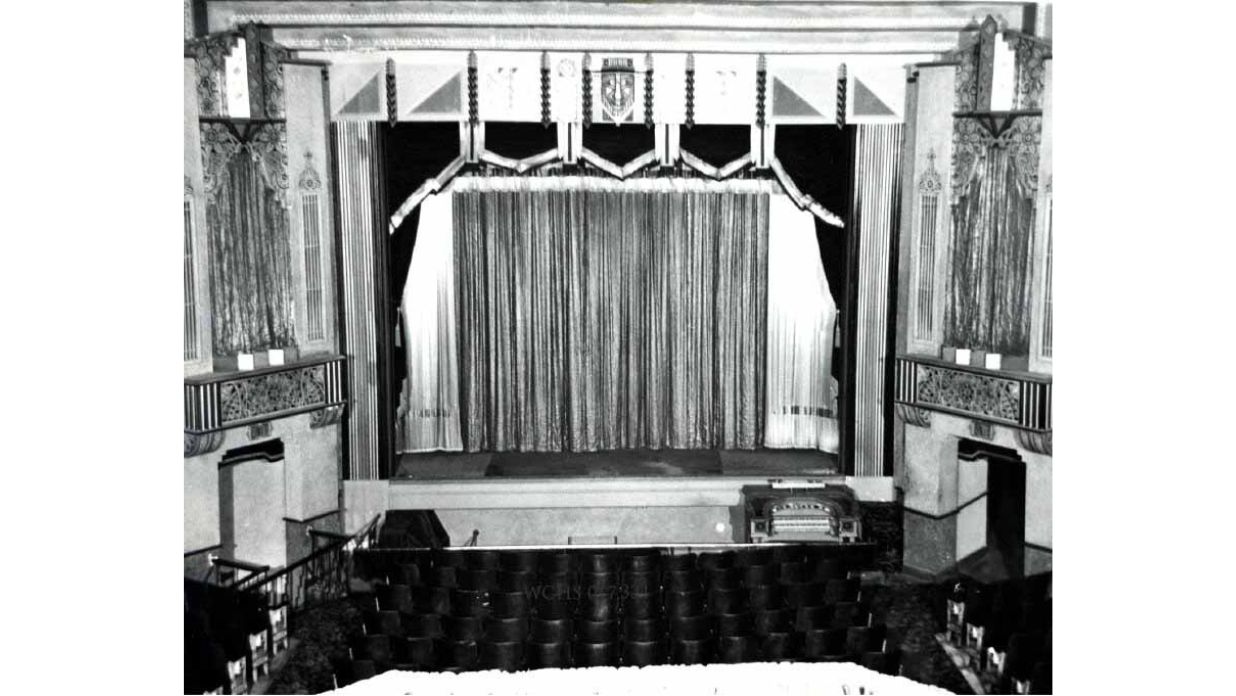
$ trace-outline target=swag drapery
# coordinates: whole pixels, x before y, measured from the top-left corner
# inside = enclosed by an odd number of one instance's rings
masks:
[[[724,449],[791,447],[837,451],[829,368],[835,311],[821,267],[812,216],[794,207],[770,182],[749,180],[720,183],[675,179],[642,179],[623,182],[571,177],[457,179],[450,194],[431,196],[424,203],[403,304],[408,373],[403,407],[405,436],[401,451],[592,451],[639,448]]]

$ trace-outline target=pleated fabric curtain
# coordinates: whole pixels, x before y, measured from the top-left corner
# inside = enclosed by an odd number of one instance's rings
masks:
[[[213,352],[217,357],[294,346],[293,303],[289,225],[283,190],[278,185],[280,174],[272,163],[273,137],[233,146],[226,161],[221,154],[215,155],[206,211],[208,232]],[[214,138],[233,138],[225,133]]]
[[[767,317],[768,188],[765,182],[711,183],[665,179],[616,182],[575,177],[457,180],[453,200],[459,312],[459,366],[463,443],[466,451],[592,451],[626,449],[753,449],[763,446]]]
[[[773,448],[815,449],[833,453],[838,452],[839,438],[831,363],[833,350],[836,309],[821,262],[813,215],[798,209],[786,196],[773,196],[769,208],[767,378],[765,447]]]
[[[944,343],[948,345],[1010,355],[1028,355],[1029,349],[1031,273],[1030,265],[1034,212],[1034,190],[1027,182],[1035,173],[1030,168],[1037,168],[1037,161],[1023,162],[1005,147],[991,144],[974,164],[955,205],[949,300],[946,315]]]
[[[402,325],[408,374],[400,401],[400,426],[403,431],[398,437],[400,452],[462,451],[459,403],[459,382],[453,237],[453,209],[450,194],[439,194],[427,198],[421,205],[417,242],[412,256],[402,302]]]

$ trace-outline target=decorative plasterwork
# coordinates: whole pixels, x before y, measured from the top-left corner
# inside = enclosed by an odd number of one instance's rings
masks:
[[[948,370],[929,365],[918,365],[916,390],[919,403],[933,405],[960,412],[972,413],[1016,424],[1019,418],[1020,387],[1018,381],[956,370]]]
[[[290,59],[290,51],[285,47],[267,42],[260,42],[262,57],[261,75],[262,81],[263,109],[267,118],[276,119],[285,118],[285,96],[283,63]]]
[[[660,28],[666,26],[688,26],[702,30],[738,30],[756,32],[791,30],[947,31],[958,32],[975,17],[996,13],[1006,22],[1020,24],[1022,17],[1021,5],[975,2],[929,3],[913,12],[876,3],[821,2],[813,0],[744,3],[734,8],[725,3],[701,13],[698,2],[667,0],[649,3],[645,0],[615,0],[604,3],[513,3],[501,0],[396,0],[379,3],[321,0],[311,3],[271,2],[267,0],[211,0],[215,23],[225,21],[232,25],[254,22],[272,25],[317,25],[361,28],[376,26],[406,27],[423,26],[445,29],[464,27],[524,29],[541,28],[549,24],[563,28],[627,30]]]
[[[322,186],[321,179],[313,162],[311,151],[305,150],[304,157],[305,161],[298,179],[298,189],[303,193],[320,193]]]
[[[218,34],[185,41],[185,55],[193,57],[195,61],[199,114],[206,117],[219,116],[226,116],[226,104],[225,61],[237,43],[237,37],[232,34]]]
[[[1018,443],[1026,450],[1040,454],[1052,456],[1052,431],[1036,432],[1017,430],[1016,435]]]
[[[1005,39],[1012,47],[1015,53],[1015,76],[1016,90],[1014,108],[1025,110],[1042,108],[1045,85],[1045,69],[1044,62],[1051,57],[1051,45],[1038,38],[1014,32],[1006,32]]]
[[[251,441],[254,441],[269,437],[272,431],[272,424],[268,421],[266,422],[255,423],[248,426],[248,436]]]
[[[970,421],[970,433],[973,437],[984,440],[991,441],[995,439],[995,426],[990,422],[975,420]]]
[[[954,200],[958,199],[966,194],[975,171],[993,149],[1006,150],[1014,160],[1019,185],[1030,196],[1037,190],[1039,169],[1038,165],[1041,136],[1041,117],[1036,114],[1022,115],[1013,114],[1004,116],[982,115],[955,118],[953,133],[953,176],[952,187]]]
[[[310,424],[311,428],[317,429],[340,423],[346,407],[342,405],[337,405],[318,410],[311,413],[310,418]]]
[[[231,123],[205,122],[201,124],[201,140],[204,187],[208,197],[213,196],[222,171],[226,168],[231,158],[243,152],[259,163],[262,176],[270,186],[285,193],[289,187],[286,126],[282,123],[262,123],[250,124],[241,130]]]
[[[313,363],[294,365],[252,373],[237,373],[189,379],[185,383],[185,433],[198,435],[275,419],[342,404],[345,398],[342,373],[343,358],[336,357]]]
[[[245,421],[264,415],[297,410],[326,403],[325,365],[317,365],[300,369],[257,376],[223,383],[220,388],[220,413],[224,425]]]
[[[194,191],[189,177],[185,176],[184,179],[184,195],[187,197],[191,197],[194,193]]]
[[[184,432],[184,458],[188,458],[205,454],[215,451],[222,445],[224,438],[224,433],[219,431],[200,434]]]
[[[928,160],[927,165],[920,178],[918,186],[919,193],[925,195],[939,195],[943,190],[943,186],[942,179],[935,165],[935,155],[934,148],[928,152]]]
[[[896,406],[897,415],[908,425],[927,428],[931,426],[931,413],[929,410],[912,406],[905,404],[898,403]]]

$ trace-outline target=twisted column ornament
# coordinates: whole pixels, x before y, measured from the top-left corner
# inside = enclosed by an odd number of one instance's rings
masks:
[[[766,123],[766,80],[767,76],[766,57],[764,54],[760,54],[758,58],[756,77],[756,118],[755,122],[758,128],[763,129]]]
[[[540,72],[541,80],[541,122],[544,127],[548,128],[551,123],[551,94],[550,61],[548,52],[543,51],[542,56]]]
[[[396,85],[396,75],[395,60],[388,58],[386,62],[387,112],[389,124],[392,128],[397,124],[398,116]]]
[[[653,104],[653,58],[651,53],[646,53],[646,68],[644,82],[645,99],[644,104],[645,126],[651,129],[654,125]]]
[[[838,129],[843,129],[846,124],[847,79],[847,66],[843,63],[839,65],[836,88],[836,121]]]
[[[590,62],[591,56],[587,52],[583,54],[582,67],[582,97],[581,101],[582,115],[582,123],[584,127],[588,127],[591,123],[592,117],[592,88]]]
[[[694,102],[694,86],[695,76],[694,53],[689,53],[687,57],[685,80],[685,126],[689,129],[693,127],[695,121]]]
[[[468,55],[467,82],[469,122],[472,126],[479,125],[479,120],[478,80],[477,57],[475,51],[470,51]]]

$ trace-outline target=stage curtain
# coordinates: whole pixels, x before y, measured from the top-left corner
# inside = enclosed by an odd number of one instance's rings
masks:
[[[644,179],[618,183],[585,177],[479,178],[457,180],[453,199],[459,322],[462,435],[467,451],[591,451],[636,448],[729,449],[762,447],[764,428],[768,211],[770,184],[754,181],[707,183],[696,180]]]
[[[208,124],[202,128],[207,169],[209,265],[214,355],[226,356],[294,345],[290,236],[286,200],[286,165],[281,150],[285,136],[280,127],[264,126],[243,142],[220,124]]]
[[[958,197],[953,209],[954,231],[951,253],[950,289],[945,326],[945,345],[1017,356],[1029,354],[1029,302],[1032,278],[1030,268],[1035,189],[1037,185],[1037,119],[1020,118],[1001,138],[991,138],[974,123],[962,119],[954,139],[959,150]]]
[[[767,383],[765,446],[771,448],[817,449],[837,453],[839,441],[831,367],[836,309],[820,259],[813,214],[798,209],[786,196],[774,196],[769,204]]]
[[[456,293],[454,271],[452,204],[448,193],[428,197],[421,205],[416,247],[412,255],[402,302],[403,332],[402,341],[405,346],[407,373],[399,409],[399,423],[403,432],[396,437],[400,452],[457,451],[462,449],[460,425],[458,363],[456,335]]]

